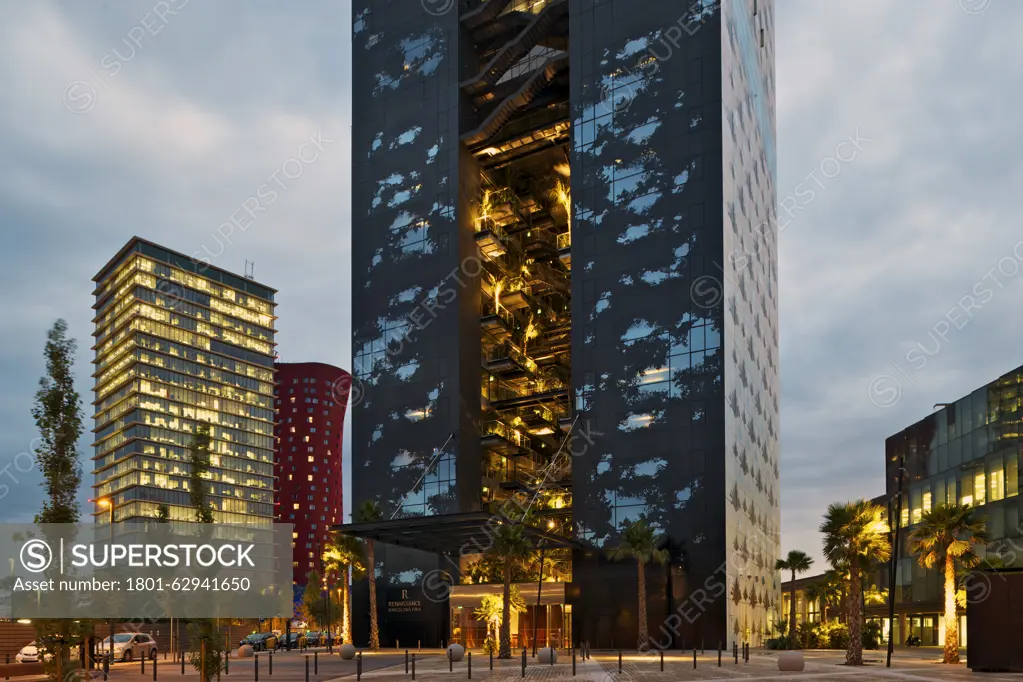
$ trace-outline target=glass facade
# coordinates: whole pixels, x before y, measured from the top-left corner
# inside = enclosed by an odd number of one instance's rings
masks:
[[[886,440],[889,496],[895,500],[898,463],[904,459],[905,474],[901,521],[903,541],[896,573],[896,604],[910,609],[933,605],[936,612],[941,608],[942,580],[939,571],[923,569],[906,551],[908,534],[921,519],[924,512],[937,505],[955,503],[974,505],[987,520],[987,531],[991,541],[986,547],[977,548],[981,556],[994,555],[1009,566],[1023,567],[1023,546],[1020,542],[1020,514],[1019,475],[1021,444],[1023,440],[1023,371],[1021,367],[939,410]]]
[[[191,521],[194,517],[189,494],[189,454],[187,448],[199,424],[209,424],[212,440],[208,491],[218,523],[271,525],[274,515],[274,291],[253,281],[215,269],[136,237],[94,278],[95,288],[94,497],[112,499],[115,522],[154,517],[159,505],[168,504],[173,520]],[[111,514],[103,509],[96,521],[107,523]]]

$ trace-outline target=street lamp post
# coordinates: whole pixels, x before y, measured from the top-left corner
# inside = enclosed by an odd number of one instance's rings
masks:
[[[906,471],[904,467],[905,456],[904,452],[900,456],[897,474],[897,485],[895,519],[892,544],[891,562],[889,569],[888,604],[888,616],[889,626],[886,667],[890,667],[894,644],[894,600],[896,585],[896,579],[901,523],[902,497],[903,475]]]
[[[95,502],[101,507],[109,509],[109,517],[110,542],[112,547],[114,540],[114,504],[112,498],[108,497],[96,498]],[[109,631],[108,655],[113,662],[114,628],[113,619],[108,621]]]

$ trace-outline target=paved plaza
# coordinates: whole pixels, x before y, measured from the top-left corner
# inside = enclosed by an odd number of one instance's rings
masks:
[[[664,655],[664,672],[658,655],[624,654],[620,673],[617,652],[599,652],[585,662],[577,656],[574,677],[582,682],[601,682],[649,680],[653,682],[696,680],[798,680],[863,682],[900,681],[908,682],[947,681],[974,679],[995,682],[1023,680],[1023,674],[993,673],[972,673],[965,665],[947,666],[940,664],[940,649],[897,651],[891,669],[885,668],[883,651],[865,651],[866,665],[858,669],[843,666],[844,651],[805,651],[806,669],[800,673],[779,673],[777,663],[777,652],[753,650],[748,664],[723,653],[720,668],[716,652],[698,653],[694,670],[692,652],[684,655],[674,652]],[[272,676],[267,653],[259,655],[258,678],[260,682],[305,682],[305,664],[309,658],[309,682],[331,682],[335,680],[354,680],[357,672],[356,661],[343,661],[338,654],[319,653],[314,661],[311,653],[283,652],[274,655]],[[411,669],[406,675],[404,651],[364,652],[362,678],[373,682],[412,681]],[[440,650],[415,652],[416,681],[469,680],[468,658],[453,664],[450,672],[448,662]],[[490,670],[490,658],[480,651],[473,651],[471,680],[522,680],[521,653],[511,660],[494,660],[494,670]],[[527,657],[525,680],[567,679],[573,677],[572,652],[560,651],[558,663],[553,666],[539,664],[535,658]],[[146,674],[142,676],[140,663],[118,664],[111,670],[110,682],[144,682],[152,679],[151,664],[147,664]],[[222,682],[255,682],[257,671],[253,659],[232,659],[229,675],[222,676]],[[158,680],[197,678],[195,670],[187,665],[183,676],[179,665],[160,660],[158,664]]]

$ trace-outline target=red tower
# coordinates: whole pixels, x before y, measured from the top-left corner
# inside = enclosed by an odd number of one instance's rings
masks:
[[[330,526],[343,523],[342,490],[342,431],[351,380],[349,372],[327,364],[311,362],[307,363],[275,363],[278,396],[276,400],[277,424],[275,428],[276,443],[275,472],[277,479],[275,503],[278,522],[294,524],[293,543],[293,581],[304,587],[309,570],[320,569],[317,552],[326,542]]]

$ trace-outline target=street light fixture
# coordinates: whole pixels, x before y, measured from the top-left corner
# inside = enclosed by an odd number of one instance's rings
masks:
[[[115,506],[112,497],[101,497],[93,500],[100,508],[109,508],[109,518],[110,542],[113,546],[114,538],[114,510]],[[109,652],[110,660],[113,661],[114,653],[113,649],[114,643],[114,629],[113,620],[108,621],[109,631]]]

